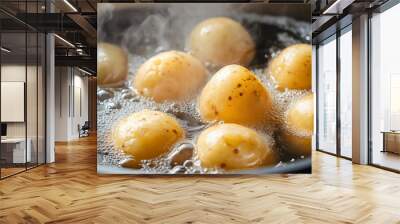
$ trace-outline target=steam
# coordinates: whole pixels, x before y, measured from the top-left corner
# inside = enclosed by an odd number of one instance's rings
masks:
[[[250,24],[255,21],[277,27],[290,32],[294,35],[302,37],[305,40],[310,40],[311,27],[309,23],[297,21],[291,18],[284,16],[273,16],[262,14],[250,13],[242,7],[242,11],[238,10],[238,5],[234,4],[144,4],[137,3],[132,4],[123,4],[101,3],[97,5],[99,9],[98,24],[98,40],[116,43],[133,55],[138,54],[147,58],[156,54],[162,51],[173,50],[185,50],[186,40],[193,28],[201,21],[207,18],[214,17],[230,17],[242,23],[246,23]],[[278,38],[288,45],[299,42],[299,40],[285,33],[281,33]],[[255,38],[261,39],[265,39],[265,37],[258,35],[258,31],[249,26],[249,33],[253,33]]]
[[[97,36],[99,40],[105,39],[105,32],[103,32],[103,29],[102,29],[106,21],[111,21],[113,17],[114,6],[110,3],[101,3],[103,4],[98,4],[99,7],[98,8],[97,25],[99,29],[98,28]]]

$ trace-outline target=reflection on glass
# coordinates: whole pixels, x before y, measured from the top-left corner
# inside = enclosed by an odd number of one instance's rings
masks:
[[[38,37],[38,75],[37,80],[38,84],[37,88],[38,92],[38,106],[37,104],[38,109],[37,113],[38,117],[38,123],[37,148],[38,152],[37,161],[39,165],[45,163],[45,80],[46,82],[45,75],[45,69],[44,71],[46,53],[45,55],[45,35],[40,33],[39,32]]]
[[[318,127],[318,149],[332,153],[336,153],[336,41],[333,36],[332,40],[325,44],[319,46],[318,51],[318,120],[319,118]]]
[[[2,48],[0,61],[1,71],[1,104],[0,108],[1,114],[2,138],[0,146],[0,179],[25,170],[45,162],[45,71],[44,67],[45,63],[45,35],[33,29],[1,12],[0,13],[2,20],[12,22],[12,27],[4,23],[0,23],[0,43]],[[45,0],[39,1],[0,1],[0,6],[19,11],[20,17],[24,12],[31,13],[43,13],[45,9]]]
[[[340,40],[340,103],[341,137],[341,155],[350,158],[352,157],[352,34],[351,30],[341,35]]]
[[[26,34],[23,32],[19,33],[1,33],[1,41],[2,47],[5,47],[11,51],[8,52],[2,51],[1,64],[1,122],[5,131],[4,135],[1,140],[1,154],[2,168],[1,172],[3,178],[4,177],[26,170],[26,162],[29,162],[31,154],[30,148],[26,141],[26,131],[25,108],[26,72]]]
[[[399,98],[400,90],[400,70],[398,53],[400,49],[398,42],[400,38],[400,33],[399,29],[393,29],[393,27],[397,27],[400,20],[400,3],[384,12],[373,16],[371,20],[372,32],[372,55],[372,78],[371,82],[372,88],[371,112],[372,128],[372,163],[400,171],[400,102]]]
[[[30,163],[27,163],[28,168],[33,167],[37,165],[37,71],[37,35],[35,32],[27,33],[27,44],[28,42],[27,50],[28,54],[27,69],[27,109],[27,141],[29,145],[31,153]]]

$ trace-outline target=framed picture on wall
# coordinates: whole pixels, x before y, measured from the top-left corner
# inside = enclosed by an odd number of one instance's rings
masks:
[[[98,142],[98,174],[189,174],[204,175],[291,173],[311,173],[311,142],[313,131],[314,98],[311,92],[311,13],[309,4],[233,4],[229,3],[211,4],[182,4],[98,3],[98,10]]]

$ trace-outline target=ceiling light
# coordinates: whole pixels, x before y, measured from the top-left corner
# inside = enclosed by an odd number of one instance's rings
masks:
[[[74,45],[70,42],[60,36],[56,34],[53,35],[68,45],[73,48],[75,48],[75,45]]]
[[[3,51],[7,53],[10,53],[12,51],[4,47],[1,47],[1,49],[0,47],[1,51]]]
[[[84,73],[91,76],[93,74],[85,70],[78,67],[78,71],[79,70]]]
[[[334,15],[342,14],[344,9],[346,8],[354,2],[356,0],[337,0],[330,5],[322,14],[326,15],[331,14],[336,14]]]
[[[78,10],[67,0],[63,0],[65,4],[67,4],[74,12],[78,12]]]

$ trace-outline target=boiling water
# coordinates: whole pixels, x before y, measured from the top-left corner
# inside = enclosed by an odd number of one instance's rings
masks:
[[[177,174],[218,174],[226,172],[220,169],[208,169],[202,168],[199,160],[197,159],[195,151],[195,141],[200,132],[212,124],[207,124],[202,122],[198,113],[195,99],[189,102],[179,103],[166,102],[164,103],[157,103],[149,99],[138,95],[132,84],[135,72],[139,67],[149,56],[145,54],[136,55],[131,53],[129,56],[129,72],[128,79],[121,88],[98,88],[97,94],[98,104],[98,164],[113,167],[124,166],[124,161],[128,161],[132,158],[113,146],[111,135],[113,127],[120,119],[133,113],[146,109],[161,111],[176,117],[179,122],[186,131],[186,138],[174,146],[169,153],[153,160],[148,160],[142,161],[142,167],[138,173]],[[308,93],[304,91],[287,90],[283,92],[277,91],[269,76],[265,72],[266,62],[278,53],[281,49],[294,43],[305,42],[309,40],[308,24],[301,23],[297,24],[295,21],[284,19],[290,22],[286,29],[278,29],[277,37],[274,45],[262,50],[257,50],[258,53],[263,52],[262,58],[256,58],[250,68],[269,90],[274,102],[274,108],[273,115],[276,120],[278,125],[267,125],[262,129],[256,130],[266,138],[270,145],[280,156],[282,160],[275,166],[284,166],[288,163],[304,158],[304,156],[297,158],[288,157],[285,153],[285,145],[279,141],[275,141],[280,137],[276,134],[280,129],[285,128],[284,117],[284,112],[292,101]],[[238,18],[234,19],[240,20],[244,23],[260,25],[265,23],[266,17],[245,14]],[[147,50],[153,48],[153,56],[159,49],[168,50],[168,46],[163,46],[164,39],[162,43],[148,44]],[[274,18],[268,17],[268,23],[276,22],[276,26],[281,22],[282,24],[282,18]],[[186,159],[178,163],[174,163],[175,157],[178,156],[186,155]],[[211,74],[215,69],[208,65]],[[250,33],[254,27],[247,25]],[[256,40],[258,48],[260,47],[259,41]],[[146,36],[142,36],[139,38],[146,38]]]

